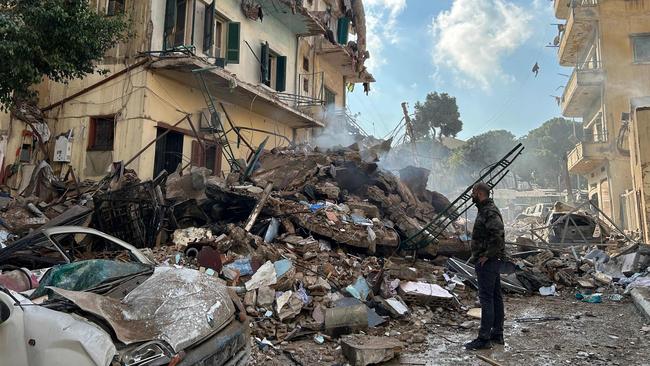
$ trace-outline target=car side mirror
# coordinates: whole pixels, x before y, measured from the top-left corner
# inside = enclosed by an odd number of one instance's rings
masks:
[[[11,310],[7,304],[1,301],[0,302],[0,324],[4,323],[5,321],[9,319],[11,312]]]

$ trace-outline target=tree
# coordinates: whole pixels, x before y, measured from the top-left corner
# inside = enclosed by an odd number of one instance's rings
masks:
[[[95,72],[105,72],[96,68],[96,62],[101,60],[106,51],[120,41],[126,39],[128,24],[123,16],[102,16],[89,6],[88,0],[0,0],[0,81],[0,108],[6,110],[12,107],[14,99],[20,99],[35,96],[35,91],[29,90],[31,86],[40,82],[44,76],[58,82],[63,82]]]
[[[558,176],[564,175],[562,171],[566,155],[575,145],[582,136],[582,129],[581,124],[562,118],[554,118],[547,121],[537,128],[532,130],[526,135],[519,139],[523,143],[526,148],[523,154],[514,165],[513,169],[521,178],[529,182],[545,187],[557,186],[557,182]]]
[[[441,140],[443,136],[447,137],[451,136],[455,137],[462,129],[463,126],[458,109],[456,98],[444,93],[439,94],[435,92],[427,94],[425,101],[422,103],[418,101],[415,105],[415,117],[413,122],[414,132],[416,139],[429,138],[433,138],[437,137]]]

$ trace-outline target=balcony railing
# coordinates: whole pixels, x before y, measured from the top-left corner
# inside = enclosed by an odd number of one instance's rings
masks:
[[[561,100],[562,113],[567,117],[582,117],[594,101],[594,100],[600,96],[600,88],[605,79],[605,75],[600,62],[591,60],[577,65],[576,66],[564,90]]]
[[[295,107],[307,107],[324,105],[324,72],[318,72],[312,73],[299,74],[298,78],[299,82],[297,93],[276,93],[276,95],[279,99],[292,105]]]
[[[567,163],[569,171],[573,174],[588,174],[598,167],[607,158],[606,151],[608,144],[603,142],[579,142],[567,155]]]
[[[599,16],[598,6],[599,0],[579,0],[569,8],[569,15],[563,31],[560,37],[558,53],[561,66],[570,66],[575,63],[584,46],[587,42],[595,28],[595,22]]]

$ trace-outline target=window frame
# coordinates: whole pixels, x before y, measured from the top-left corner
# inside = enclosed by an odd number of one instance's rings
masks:
[[[124,14],[126,9],[126,4],[127,0],[106,0],[106,15],[109,16],[115,16]],[[113,1],[113,3],[117,2],[121,2],[122,7],[119,11],[115,11],[115,7],[114,6],[111,12],[111,6],[110,6]]]
[[[116,124],[115,115],[105,115],[103,116],[94,116],[90,117],[89,124],[88,142],[87,147],[87,151],[115,151],[115,136]],[[110,149],[108,144],[99,146],[97,144],[97,132],[98,134],[97,122],[98,120],[107,121],[112,119],[112,134],[111,138]]]
[[[640,60],[638,60],[637,55],[637,49],[635,41],[641,39],[645,39],[647,40],[649,44],[648,46],[650,47],[650,33],[638,33],[634,34],[630,35],[631,46],[632,50],[633,64],[650,64],[650,51],[647,58]]]

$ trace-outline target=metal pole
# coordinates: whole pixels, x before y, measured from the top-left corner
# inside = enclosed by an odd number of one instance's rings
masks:
[[[168,133],[172,130],[168,129],[167,130],[158,136],[154,140],[150,142],[146,145],[139,151],[129,160],[124,164],[124,167],[128,166],[131,163],[135,160],[145,151],[152,145],[168,134]],[[189,115],[186,115],[170,127],[175,127],[188,118]]]

